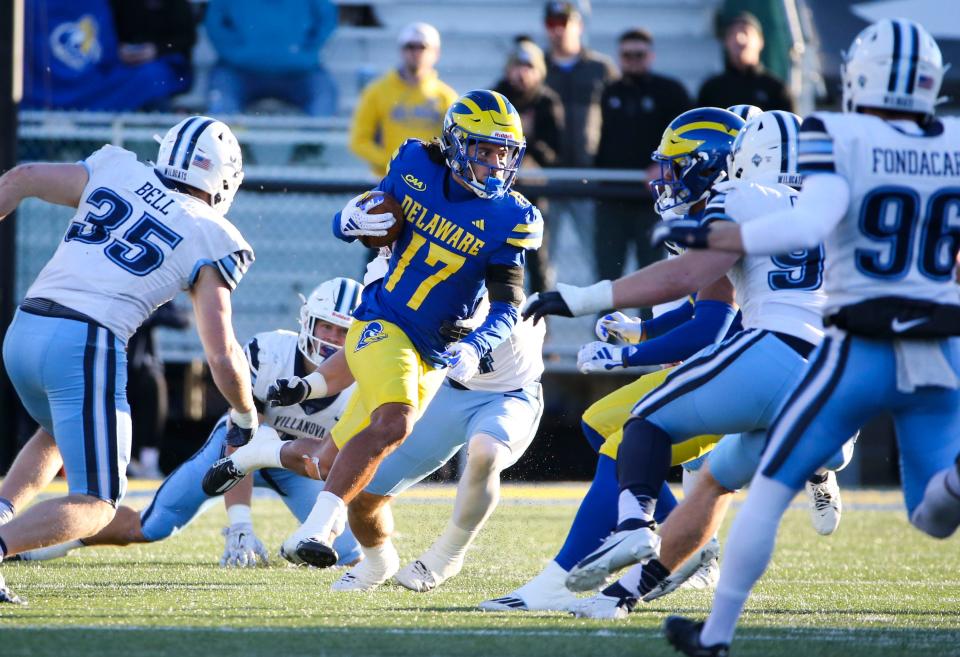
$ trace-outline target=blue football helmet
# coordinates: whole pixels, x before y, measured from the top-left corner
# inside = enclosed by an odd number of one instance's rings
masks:
[[[502,94],[488,90],[475,90],[466,93],[455,101],[446,112],[444,119],[441,140],[447,164],[468,186],[479,198],[501,198],[508,192],[515,179],[525,152],[526,144],[519,114],[512,104]],[[483,142],[508,149],[505,160],[501,166],[490,166],[476,158],[476,150]],[[475,167],[488,167],[488,174],[483,183],[477,179]]]
[[[743,119],[728,110],[711,107],[690,110],[680,115],[670,123],[663,134],[660,144],[653,154],[653,160],[660,163],[660,177],[650,182],[655,199],[655,209],[660,214],[670,211],[685,215],[693,205],[708,196],[712,186],[726,175],[726,162],[734,140],[744,124]]]

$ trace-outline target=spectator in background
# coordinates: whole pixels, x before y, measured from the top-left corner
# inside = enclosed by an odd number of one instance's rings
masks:
[[[113,14],[108,0],[27,0],[25,4],[24,39],[24,90],[22,107],[26,109],[61,109],[115,111],[131,111],[159,104],[174,95],[188,90],[189,82],[181,55],[168,52],[159,52],[151,59],[127,60],[122,58]]]
[[[444,113],[458,96],[454,90],[439,79],[435,68],[440,52],[440,35],[434,27],[426,23],[414,23],[404,27],[399,36],[401,66],[388,72],[368,85],[359,99],[350,128],[350,149],[369,164],[375,176],[382,177],[395,150],[408,138],[417,138],[428,141],[440,135]]]
[[[184,329],[190,326],[190,315],[179,308],[171,301],[156,310],[138,329],[130,338],[127,344],[127,395],[131,410],[132,432],[132,456],[136,459],[129,464],[130,475],[137,478],[163,478],[159,466],[160,447],[168,415],[168,394],[163,364],[155,344],[154,329],[161,327]]]
[[[543,52],[533,41],[520,37],[507,59],[504,78],[497,83],[494,90],[504,95],[514,106],[520,115],[527,146],[522,166],[524,170],[553,166],[557,162],[561,147],[561,135],[564,125],[563,105],[557,93],[545,85],[546,65]],[[526,261],[530,288],[534,293],[554,288],[553,274],[547,251],[546,230],[543,243],[539,250],[528,252]],[[548,211],[547,199],[538,197],[530,199],[546,218]]]
[[[322,48],[337,27],[338,10],[331,0],[209,0],[205,21],[207,33],[220,58],[211,73],[210,113],[214,115],[243,113],[254,101],[270,98],[288,103],[310,116],[333,116],[337,110],[337,89],[334,81],[322,62]]]
[[[606,86],[601,97],[602,121],[600,141],[595,161],[596,168],[631,169],[645,169],[649,179],[659,176],[659,166],[653,164],[651,156],[658,144],[665,127],[678,115],[691,108],[691,101],[685,88],[678,81],[650,72],[655,58],[653,37],[646,29],[633,28],[623,33],[619,39],[618,53],[622,78]],[[602,199],[597,201],[594,248],[599,279],[613,280],[622,276],[630,244],[634,244],[638,269],[661,258],[663,253],[649,245],[649,230],[659,218],[653,209],[652,202],[623,199]]]
[[[759,60],[764,46],[762,27],[756,17],[748,12],[740,12],[729,19],[724,27],[723,42],[725,53],[725,71],[705,81],[699,92],[698,106],[726,107],[739,104],[755,105],[765,110],[781,110],[794,111],[794,101],[785,84],[765,70]]]
[[[558,93],[563,103],[566,122],[561,156],[557,165],[568,167],[588,167],[592,165],[599,140],[601,119],[600,98],[604,86],[616,79],[617,75],[613,62],[606,56],[586,48],[583,44],[583,24],[581,15],[573,2],[552,0],[546,4],[545,25],[550,46],[547,68],[546,84]]]
[[[162,58],[166,60],[188,87],[192,84],[192,49],[196,41],[196,24],[189,0],[111,0],[114,22],[119,42],[118,56],[125,65],[136,66]]]

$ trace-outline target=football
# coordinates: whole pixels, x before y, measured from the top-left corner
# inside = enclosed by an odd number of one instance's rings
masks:
[[[363,236],[359,238],[362,244],[369,248],[379,248],[392,245],[400,235],[405,221],[401,207],[398,201],[388,194],[376,191],[368,193],[359,204],[368,214],[391,213],[397,221],[388,229],[386,236]]]

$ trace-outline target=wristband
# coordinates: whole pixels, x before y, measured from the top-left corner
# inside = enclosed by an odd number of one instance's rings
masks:
[[[241,412],[231,408],[230,415],[230,420],[237,426],[243,429],[249,429],[254,428],[257,424],[257,412],[254,406],[252,410],[245,412]]]
[[[231,527],[240,524],[248,524],[252,525],[251,507],[249,505],[241,504],[233,504],[226,509]]]
[[[316,371],[303,378],[309,388],[307,399],[314,399],[326,397],[328,392],[328,386],[324,376],[319,372]]]

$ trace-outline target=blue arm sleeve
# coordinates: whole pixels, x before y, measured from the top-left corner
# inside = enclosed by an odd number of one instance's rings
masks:
[[[332,225],[332,232],[337,238],[345,242],[350,243],[354,242],[357,238],[353,236],[346,236],[342,233],[340,228],[341,212],[339,211],[334,214]]]
[[[659,337],[628,348],[624,351],[623,359],[625,366],[653,365],[671,363],[684,360],[703,348],[725,337],[737,311],[731,305],[718,301],[708,300],[695,303],[693,317],[673,330]]]
[[[490,352],[510,336],[519,318],[519,309],[510,303],[503,301],[491,301],[490,308],[484,323],[463,339],[463,342],[469,343],[476,348],[481,358]]]
[[[694,311],[695,303],[692,297],[688,297],[688,299],[680,306],[643,323],[646,339],[656,338],[676,328],[689,320],[693,317]]]

